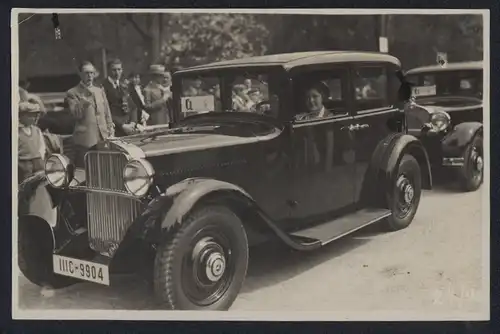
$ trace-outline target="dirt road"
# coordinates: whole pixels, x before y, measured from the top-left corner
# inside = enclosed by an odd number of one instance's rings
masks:
[[[252,252],[247,280],[231,310],[282,311],[291,310],[314,311],[429,311],[458,311],[477,312],[485,302],[481,293],[482,262],[481,191],[470,193],[459,193],[452,187],[440,186],[431,192],[425,192],[416,218],[410,228],[394,233],[379,233],[376,228],[368,228],[354,235],[340,240],[312,253],[297,253],[270,245]],[[120,283],[111,288],[88,283],[84,283],[59,291],[47,296],[24,278],[20,277],[19,307],[33,309],[154,309],[155,305],[144,284],[133,277],[120,277]]]

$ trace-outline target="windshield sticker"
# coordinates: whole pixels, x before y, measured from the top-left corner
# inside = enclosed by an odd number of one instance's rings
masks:
[[[412,92],[415,97],[422,96],[429,96],[436,95],[436,85],[431,85],[433,86],[421,86],[413,87],[413,92]]]
[[[203,96],[197,96],[181,97],[181,111],[184,113],[193,112],[197,113],[215,111],[215,101],[213,95],[207,95]]]

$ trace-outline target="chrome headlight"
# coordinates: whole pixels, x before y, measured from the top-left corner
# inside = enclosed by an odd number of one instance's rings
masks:
[[[151,164],[147,160],[143,159],[138,159],[128,162],[124,169],[123,174],[124,184],[127,190],[133,195],[137,197],[141,197],[145,195],[148,191],[153,181],[154,174],[154,170]]]
[[[48,181],[53,187],[58,188],[66,187],[70,182],[73,176],[73,170],[72,165],[70,161],[66,156],[59,154],[52,154],[45,162],[45,174]]]
[[[451,118],[450,118],[449,114],[443,111],[435,111],[431,116],[430,122],[431,128],[433,131],[438,132],[442,131],[448,128],[451,122]]]

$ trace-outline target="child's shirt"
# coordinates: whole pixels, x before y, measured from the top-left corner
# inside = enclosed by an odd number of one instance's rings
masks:
[[[18,159],[21,160],[45,159],[46,149],[45,140],[41,129],[33,125],[29,126],[19,125],[18,155]]]

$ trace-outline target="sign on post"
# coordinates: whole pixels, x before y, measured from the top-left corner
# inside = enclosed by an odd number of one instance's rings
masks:
[[[447,65],[448,61],[447,57],[447,53],[443,52],[437,52],[437,54],[436,58],[437,62],[440,66],[445,67]]]

